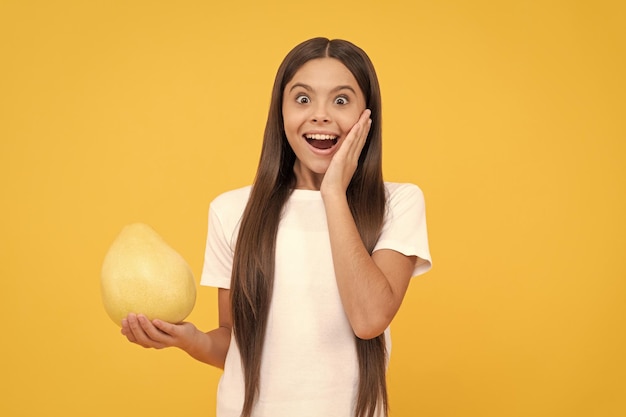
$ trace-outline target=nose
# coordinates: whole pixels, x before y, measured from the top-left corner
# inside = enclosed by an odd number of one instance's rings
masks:
[[[326,107],[323,103],[319,103],[314,109],[311,117],[311,121],[314,123],[327,123],[331,121],[331,118],[327,108]]]

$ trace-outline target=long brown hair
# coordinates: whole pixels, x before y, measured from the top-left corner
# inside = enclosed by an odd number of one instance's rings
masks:
[[[245,398],[241,417],[249,417],[260,389],[260,366],[274,279],[276,238],[282,210],[295,185],[294,163],[297,158],[288,143],[283,126],[282,105],[284,88],[301,66],[310,60],[327,57],[338,59],[352,72],[366,99],[366,105],[371,111],[372,125],[355,173],[347,190],[348,202],[364,245],[371,254],[380,234],[385,210],[385,192],[382,174],[381,107],[380,89],[373,65],[364,51],[347,41],[315,38],[299,44],[283,60],[276,75],[258,168],[249,199],[242,218],[233,261],[231,296],[234,335],[240,351],[245,381]],[[384,334],[369,340],[355,338],[359,367],[359,384],[354,417],[372,417],[378,409],[387,415],[386,366],[386,350]]]

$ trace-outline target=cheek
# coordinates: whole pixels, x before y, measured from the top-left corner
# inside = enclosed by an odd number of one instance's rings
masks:
[[[283,108],[283,128],[287,136],[300,137],[301,130],[306,123],[307,119],[306,113],[297,110],[286,108],[288,109]]]
[[[290,107],[284,106],[283,106],[282,110],[283,126],[285,130],[285,131],[292,130],[296,126],[297,126],[296,116],[293,111],[288,108]]]
[[[283,130],[288,134],[291,129],[292,122],[291,124],[288,116],[283,113]]]
[[[297,135],[297,131],[298,127],[296,123],[293,122],[293,119],[285,118],[283,120],[283,128],[287,137],[293,137],[291,136]]]
[[[351,130],[358,121],[360,117],[362,112],[351,112],[349,115],[347,114],[343,117],[339,123],[341,130],[347,133]]]

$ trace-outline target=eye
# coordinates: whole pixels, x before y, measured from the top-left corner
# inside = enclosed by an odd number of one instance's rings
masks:
[[[308,96],[304,95],[300,95],[296,97],[296,102],[300,104],[306,104],[310,103],[310,99]]]
[[[335,104],[341,105],[345,105],[348,104],[349,101],[348,101],[347,97],[343,96],[340,96],[335,99]]]

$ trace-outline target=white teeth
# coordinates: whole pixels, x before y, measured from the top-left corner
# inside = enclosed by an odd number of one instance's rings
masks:
[[[308,139],[321,140],[332,140],[337,138],[338,137],[334,135],[318,134],[307,134],[304,136]]]

